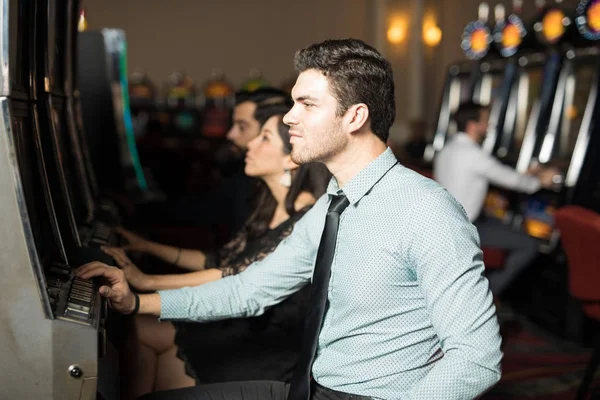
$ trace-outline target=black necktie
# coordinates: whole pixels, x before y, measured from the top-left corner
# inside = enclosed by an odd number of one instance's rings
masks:
[[[325,225],[317,255],[313,274],[311,308],[305,327],[302,347],[298,363],[291,382],[288,400],[308,400],[310,396],[310,381],[312,365],[317,348],[318,339],[327,305],[327,296],[332,262],[335,250],[340,215],[350,203],[344,194],[333,196],[326,217]]]

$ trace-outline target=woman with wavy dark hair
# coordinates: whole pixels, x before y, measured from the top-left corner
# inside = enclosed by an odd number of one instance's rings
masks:
[[[184,250],[148,241],[124,229],[119,232],[130,243],[122,248],[104,248],[105,252],[112,256],[123,270],[131,286],[145,292],[194,286],[240,273],[253,263],[267,257],[291,231],[294,225],[324,192],[331,175],[322,164],[295,165],[290,158],[289,128],[281,120],[290,107],[282,104],[260,106],[255,115],[262,124],[261,133],[250,143],[246,159],[245,174],[259,178],[262,186],[254,211],[236,237],[212,255],[198,250]],[[160,323],[153,317],[135,316],[137,342],[135,348],[135,368],[129,369],[134,373],[128,379],[132,398],[154,391],[183,387],[203,383],[243,380],[270,380],[289,381],[298,356],[310,294],[308,287],[258,317],[234,319],[205,323]],[[194,272],[170,275],[147,275],[137,268],[125,254],[125,249],[145,252]]]

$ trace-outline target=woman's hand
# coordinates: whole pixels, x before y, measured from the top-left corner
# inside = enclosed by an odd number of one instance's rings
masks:
[[[115,260],[117,264],[123,271],[126,279],[130,285],[139,290],[148,290],[149,280],[150,280],[149,276],[145,274],[131,261],[122,248],[103,246],[102,251],[111,256]]]
[[[132,251],[147,252],[149,246],[151,242],[148,240],[128,230],[121,227],[116,227],[116,232],[124,238],[129,244],[122,246],[122,249],[126,251]]]

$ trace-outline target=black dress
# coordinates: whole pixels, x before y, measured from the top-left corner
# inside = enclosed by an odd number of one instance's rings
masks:
[[[262,316],[247,318],[239,318],[203,323],[175,323],[176,330],[175,343],[178,347],[178,356],[186,363],[186,372],[200,384],[233,381],[262,380],[272,380],[289,382],[299,355],[304,324],[310,301],[310,284],[279,304],[270,308]],[[291,233],[294,224],[308,209],[304,209],[276,227],[254,240],[247,240],[244,234],[239,235],[221,249],[215,257],[208,257],[206,268],[221,268],[224,277],[242,272],[250,263],[263,259],[274,250],[281,241]]]

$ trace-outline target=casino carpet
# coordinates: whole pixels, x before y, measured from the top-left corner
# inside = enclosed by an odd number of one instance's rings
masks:
[[[585,349],[573,344],[553,337],[526,320],[519,317],[505,325],[507,329],[503,329],[504,345],[503,376],[499,384],[482,398],[486,400],[520,399],[553,400],[574,399],[588,361],[591,355],[591,349]],[[596,371],[595,378],[588,394],[589,398],[600,399],[600,368]]]

